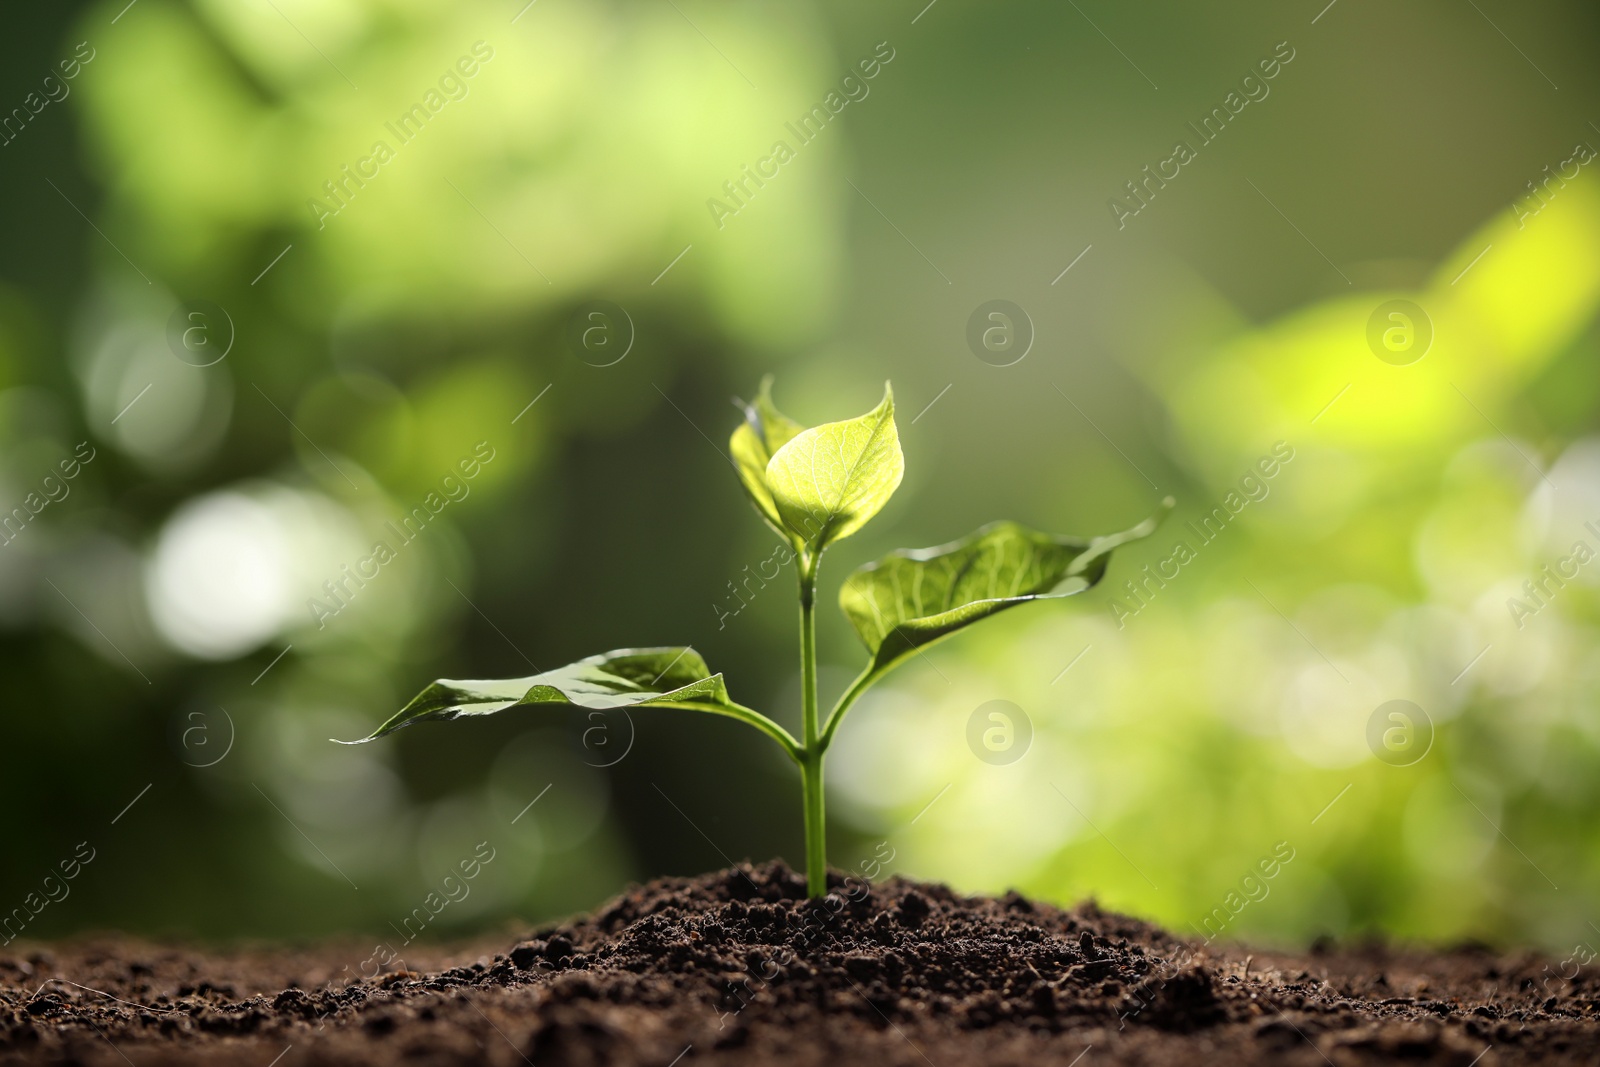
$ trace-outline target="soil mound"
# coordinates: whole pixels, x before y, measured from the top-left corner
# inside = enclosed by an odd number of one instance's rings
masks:
[[[345,946],[208,955],[109,939],[0,955],[0,1064],[248,1064],[254,1067],[375,1064],[689,1065],[698,1062],[828,1065],[1113,1064],[1424,1064],[1593,1063],[1600,1059],[1600,981],[1586,972],[1566,980],[1556,964],[1528,955],[1508,959],[1475,947],[1439,954],[1329,949],[1298,957],[1188,941],[1089,904],[1065,911],[1010,893],[997,899],[960,897],[943,886],[893,880],[874,886],[836,878],[827,902],[805,901],[803,877],[777,863],[634,887],[597,912],[490,950],[379,953]]]

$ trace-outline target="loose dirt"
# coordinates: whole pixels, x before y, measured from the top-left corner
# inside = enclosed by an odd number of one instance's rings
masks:
[[[263,1067],[338,1064],[650,1065],[717,1063],[963,1067],[976,1064],[1305,1064],[1591,1064],[1600,1061],[1600,982],[1587,967],[1569,981],[1550,959],[1469,949],[1433,954],[1368,947],[1296,956],[1188,941],[1090,904],[1064,911],[1010,894],[997,899],[958,896],[943,886],[894,880],[871,888],[837,879],[831,903],[807,903],[802,879],[780,863],[640,885],[589,916],[538,930],[522,942],[407,954],[376,975],[383,957],[362,946],[202,954],[116,939],[0,950],[0,1062],[102,1065],[241,1064]]]

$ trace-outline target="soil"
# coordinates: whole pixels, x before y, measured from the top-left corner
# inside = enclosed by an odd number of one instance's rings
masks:
[[[959,1067],[975,1064],[1425,1064],[1595,1063],[1600,1057],[1600,978],[1527,953],[1508,957],[1477,947],[1427,954],[1371,946],[1289,955],[1179,939],[1151,925],[1088,905],[1064,911],[1010,894],[997,899],[962,897],[942,886],[892,880],[872,887],[835,877],[832,903],[807,903],[802,878],[780,863],[636,886],[592,915],[542,929],[515,944],[411,951],[376,975],[386,955],[351,946],[204,954],[116,939],[0,951],[0,1064],[246,1064],[256,1067],[342,1064],[650,1065],[730,1063]]]

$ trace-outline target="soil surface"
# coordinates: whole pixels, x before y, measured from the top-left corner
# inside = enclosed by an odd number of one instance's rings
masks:
[[[960,1067],[976,1064],[1286,1064],[1290,1065],[1584,1063],[1600,1062],[1600,982],[1591,971],[1530,955],[1508,957],[1473,948],[1431,955],[1369,948],[1293,956],[1190,941],[1088,904],[1067,912],[1010,894],[997,899],[960,897],[942,886],[894,880],[872,887],[836,878],[830,903],[807,903],[802,879],[780,863],[635,887],[591,916],[540,929],[525,941],[488,948],[408,950],[404,962],[362,947],[199,954],[118,939],[0,950],[0,1064],[246,1064],[258,1067],[342,1064],[650,1065],[729,1063]]]

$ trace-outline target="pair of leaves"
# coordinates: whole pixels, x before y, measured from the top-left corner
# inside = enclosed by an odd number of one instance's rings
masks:
[[[1169,496],[1160,513],[1125,531],[1087,540],[1045,534],[1011,522],[995,522],[951,544],[923,550],[900,550],[855,571],[841,589],[840,606],[873,658],[864,677],[877,677],[916,651],[997,612],[1033,600],[1065,597],[1087,590],[1104,578],[1113,549],[1150,535],[1173,502]],[[487,681],[437,680],[363,741],[369,741],[415,723],[493,714],[516,707],[611,709],[641,707],[671,707],[729,716],[758,727],[795,755],[799,744],[772,721],[730,699],[721,673],[713,674],[693,648],[671,646],[613,651],[530,677]]]
[[[859,418],[824,424],[807,429],[778,411],[771,398],[771,376],[763,379],[756,400],[745,407],[746,418],[730,437],[731,454],[743,486],[764,520],[796,547],[818,555],[828,544],[853,534],[882,509],[903,479],[904,461],[895,424],[892,391],[887,384],[881,404]]]
[[[437,680],[366,738],[345,744],[365,743],[416,723],[489,715],[517,707],[564,708],[577,707],[596,711],[640,707],[670,707],[724,715],[757,725],[791,750],[795,745],[793,738],[759,714],[731,700],[721,674],[712,674],[701,656],[690,647],[669,646],[619,650],[592,656],[560,668],[521,678],[498,680]]]

